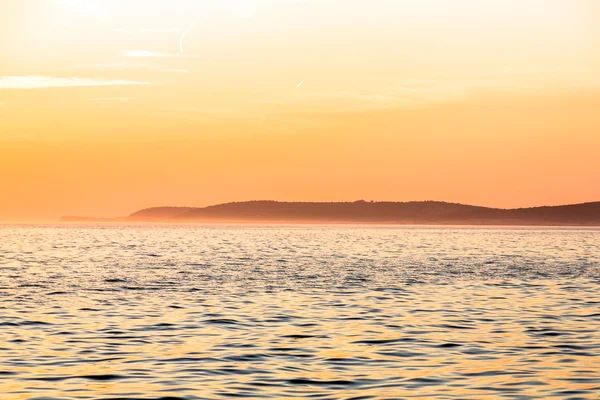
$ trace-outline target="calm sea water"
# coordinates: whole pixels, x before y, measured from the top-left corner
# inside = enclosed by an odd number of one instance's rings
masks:
[[[0,226],[0,399],[154,399],[285,398],[333,399],[418,398],[426,399],[600,399],[600,229],[510,229],[350,227],[168,226]]]

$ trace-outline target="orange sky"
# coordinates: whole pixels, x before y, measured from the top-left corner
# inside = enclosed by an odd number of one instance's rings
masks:
[[[116,216],[156,205],[205,205],[230,201],[257,199],[324,201],[353,200],[440,200],[504,207],[600,201],[600,4],[594,0],[352,0],[221,0],[5,0],[0,7],[0,221],[53,220],[65,214]]]

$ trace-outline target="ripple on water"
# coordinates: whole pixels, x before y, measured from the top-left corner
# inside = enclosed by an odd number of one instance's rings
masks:
[[[233,397],[343,399],[414,398],[467,399],[591,399],[600,392],[600,239],[600,231],[592,229],[503,229],[435,228],[120,226],[82,227],[0,226],[0,352],[0,398],[59,399],[197,400]]]

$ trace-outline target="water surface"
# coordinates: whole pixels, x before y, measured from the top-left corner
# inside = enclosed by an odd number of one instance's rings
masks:
[[[5,226],[0,226],[0,391],[2,399],[207,399],[231,398],[396,399],[406,398],[441,399],[599,399],[600,387],[600,229],[397,228],[383,227],[139,226]]]

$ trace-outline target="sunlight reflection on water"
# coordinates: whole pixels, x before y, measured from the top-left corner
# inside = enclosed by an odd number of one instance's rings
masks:
[[[600,229],[485,229],[457,228],[194,226],[0,226],[0,394],[9,399],[170,398],[174,399],[259,398],[515,398],[598,398],[600,383]]]

